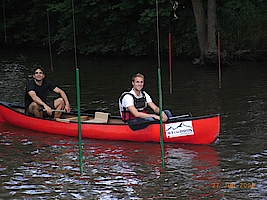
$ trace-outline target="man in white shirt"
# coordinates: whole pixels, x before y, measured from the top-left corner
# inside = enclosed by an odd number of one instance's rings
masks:
[[[144,118],[150,120],[160,120],[160,116],[158,115],[160,110],[158,106],[154,103],[148,93],[142,90],[144,86],[144,77],[145,76],[140,73],[136,73],[132,78],[132,88],[129,92],[125,92],[121,95],[119,99],[119,103],[120,113],[123,121],[126,121],[130,119],[139,118]],[[162,121],[165,122],[169,119],[168,118],[164,111],[163,113],[162,111]],[[149,114],[146,110],[147,106],[149,106],[156,114]],[[171,115],[169,111],[168,110],[168,115]]]

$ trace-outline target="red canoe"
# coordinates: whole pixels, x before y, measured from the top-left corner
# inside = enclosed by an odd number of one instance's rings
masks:
[[[101,139],[110,140],[120,140],[142,142],[160,142],[160,123],[151,122],[142,120],[141,122],[137,120],[132,125],[124,123],[118,116],[111,116],[107,113],[97,112],[93,114],[81,113],[81,132],[83,138]],[[219,134],[220,126],[220,117],[218,113],[214,115],[192,117],[187,115],[174,117],[167,122],[163,124],[163,132],[164,142],[169,143],[205,144],[211,144],[216,140]],[[57,134],[78,137],[78,126],[77,113],[73,112],[69,114],[64,113],[60,119],[56,120],[47,118],[45,119],[38,118],[25,115],[23,106],[11,103],[0,101],[0,122],[7,123],[18,127],[35,131],[53,134]]]

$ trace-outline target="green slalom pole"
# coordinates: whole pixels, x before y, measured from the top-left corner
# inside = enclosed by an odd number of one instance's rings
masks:
[[[161,152],[162,166],[164,169],[165,165],[165,162],[164,147],[163,129],[162,114],[162,98],[161,81],[161,70],[162,69],[158,68],[158,85],[159,101],[159,106],[160,122],[160,138]]]
[[[80,174],[81,176],[83,172],[82,167],[82,142],[81,125],[81,117],[80,106],[80,92],[79,70],[77,66],[78,66],[77,61],[77,54],[76,41],[75,24],[74,8],[74,4],[73,0],[72,0],[72,4],[73,22],[73,36],[74,42],[75,60],[76,78],[76,85],[77,101],[78,119],[78,132],[79,150],[79,162],[80,170]]]
[[[77,102],[78,118],[78,130],[79,146],[79,160],[80,172],[81,176],[83,172],[82,167],[82,142],[81,125],[81,119],[80,115],[81,117],[80,106],[80,89],[79,84],[80,86],[79,79],[79,70],[80,69],[76,68],[76,86],[77,98]]]
[[[156,7],[157,25],[157,40],[158,58],[158,86],[159,102],[159,106],[160,124],[160,139],[161,151],[162,165],[163,169],[165,167],[164,145],[163,131],[162,114],[162,98],[161,81],[161,75],[160,58],[160,48],[159,26],[159,22],[158,1],[156,0]]]

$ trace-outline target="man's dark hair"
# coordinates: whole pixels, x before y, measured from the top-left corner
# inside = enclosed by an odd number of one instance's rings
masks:
[[[44,75],[45,73],[44,69],[40,66],[36,66],[33,71],[33,74],[35,74],[35,72],[38,68],[39,69],[43,72]]]

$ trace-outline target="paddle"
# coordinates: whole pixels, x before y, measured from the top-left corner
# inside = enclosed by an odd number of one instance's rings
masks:
[[[52,112],[59,112],[66,113],[66,111],[64,110],[58,110],[52,109]],[[41,111],[46,112],[46,109],[40,109],[42,110],[38,110]]]
[[[144,129],[150,125],[151,124],[156,124],[160,122],[160,121],[155,119],[153,120],[148,120],[144,118],[134,118],[136,119],[131,119],[127,121],[127,123],[131,130],[135,131],[139,130]],[[169,117],[168,121],[176,121],[178,119],[185,117],[191,117],[191,113],[182,115],[179,116]]]

